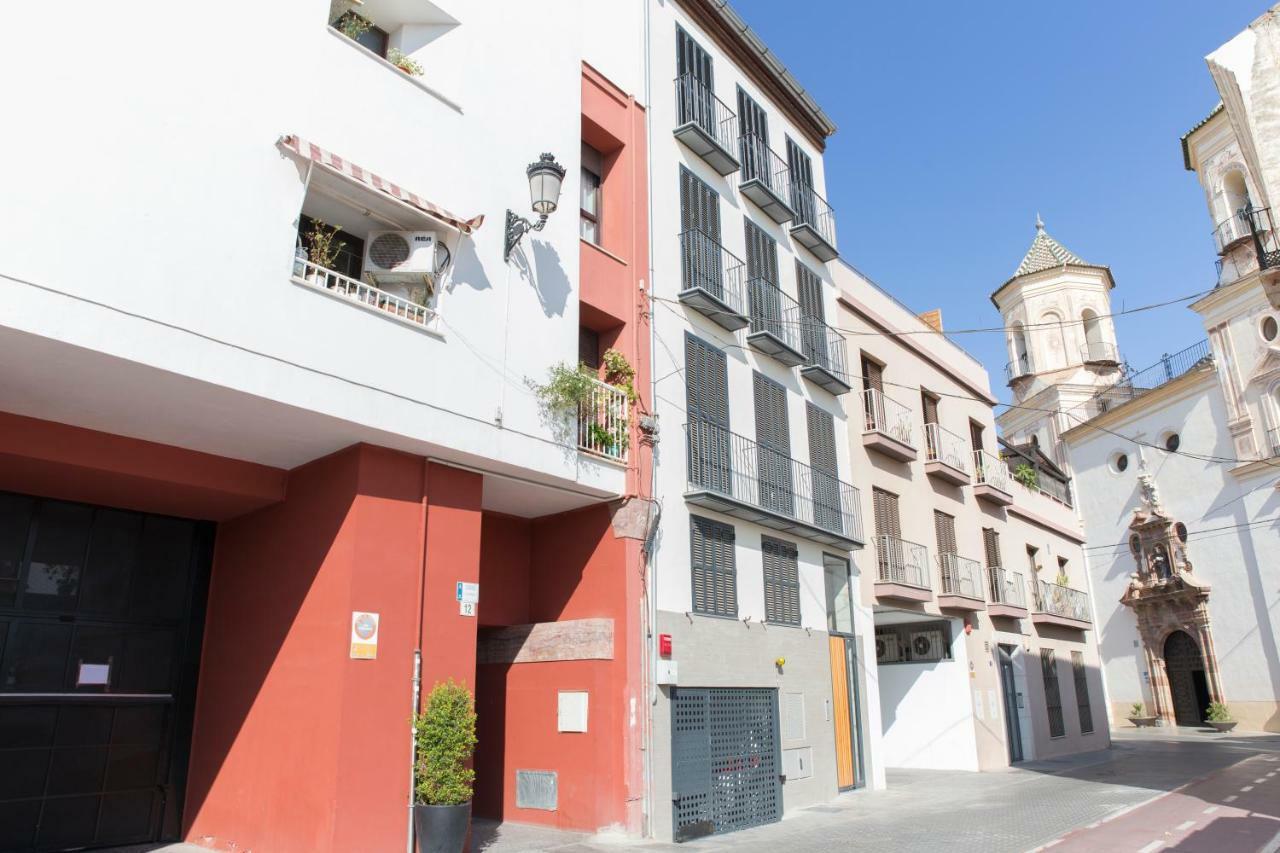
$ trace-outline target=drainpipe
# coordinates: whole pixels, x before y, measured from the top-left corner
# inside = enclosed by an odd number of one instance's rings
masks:
[[[655,562],[650,547],[654,539],[650,535],[650,525],[655,522],[650,515],[645,526],[645,539],[642,545],[642,561],[646,591],[645,625],[643,678],[645,693],[642,714],[642,747],[644,751],[642,817],[642,835],[652,837],[654,812],[653,719],[658,697],[656,682],[656,603],[657,583]],[[642,65],[646,114],[646,202],[648,226],[647,254],[648,258],[648,275],[646,305],[649,315],[650,339],[649,367],[650,381],[650,400],[654,418],[657,414],[656,371],[656,314],[653,295],[655,286],[653,250],[654,235],[653,196],[653,134],[654,106],[652,96],[651,37],[652,0],[645,0],[644,8]],[[650,480],[648,514],[652,514],[657,492],[656,483],[657,452],[651,447]]]
[[[420,534],[421,547],[420,568],[417,581],[417,607],[415,616],[414,649],[413,655],[411,715],[417,716],[421,695],[422,657],[421,636],[424,621],[428,499],[429,459],[424,458],[423,462]],[[415,853],[413,808],[414,804],[414,779],[416,763],[416,725],[411,724],[410,733],[409,790],[407,815],[406,853]]]

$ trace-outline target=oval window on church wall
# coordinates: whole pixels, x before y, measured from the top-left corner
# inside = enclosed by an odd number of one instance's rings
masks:
[[[1280,333],[1280,325],[1274,316],[1267,316],[1260,322],[1260,331],[1262,336],[1265,341],[1270,342],[1274,341]]]
[[[1174,527],[1174,531],[1179,541],[1184,544],[1187,542],[1188,534],[1186,526],[1181,522],[1177,522]]]

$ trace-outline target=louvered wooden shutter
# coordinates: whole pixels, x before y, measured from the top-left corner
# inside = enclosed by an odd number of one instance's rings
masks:
[[[929,424],[938,422],[938,399],[926,393],[922,392],[922,405],[924,416],[924,423]]]
[[[938,549],[940,554],[957,554],[954,517],[935,509],[934,513],[935,531]]]
[[[796,222],[809,224],[815,226],[816,202],[814,195],[811,158],[788,136],[786,143],[789,170],[791,181],[791,200],[796,213]]]
[[[766,331],[783,340],[790,340],[782,328],[781,294],[777,287],[778,274],[776,244],[765,232],[749,220],[744,220],[747,255],[749,309],[752,332]]]
[[[732,525],[697,516],[690,516],[692,607],[694,612],[723,616],[736,616],[736,569],[734,549],[735,535]]]
[[[972,448],[976,451],[984,449],[984,431],[982,426],[974,421],[970,421],[970,428]]]
[[[989,528],[983,528],[983,534],[985,557],[988,568],[993,568],[1002,566],[1000,554],[999,535],[996,530]]]
[[[756,424],[757,458],[757,470],[759,478],[759,498],[762,506],[789,515],[793,513],[794,503],[789,425],[786,408],[786,390],[780,385],[757,371],[753,376]]]
[[[686,335],[685,359],[688,460],[688,482],[691,486],[710,489],[732,495],[732,437],[729,431],[727,380],[727,364],[725,354],[692,335]]]
[[[844,515],[842,511],[835,442],[833,415],[808,402],[806,407],[811,473],[811,481],[813,485],[814,517],[815,523],[827,530],[843,532]]]
[[[740,131],[741,181],[760,180],[771,186],[771,177],[769,173],[766,152],[768,141],[768,128],[766,116],[762,108],[739,87],[737,91],[738,115]]]
[[[711,89],[713,85],[712,62],[710,55],[690,36],[681,28],[677,26],[677,73],[679,77],[687,73],[707,89]]]
[[[864,390],[874,389],[878,391],[883,391],[883,369],[881,365],[863,356],[862,361],[863,384]]]
[[[719,196],[707,185],[686,168],[680,167],[680,192],[682,239],[682,289],[701,288],[723,300],[723,278],[721,271]]]
[[[881,489],[873,487],[873,511],[875,522],[875,539],[879,579],[884,580],[901,581],[902,557],[901,546],[897,538],[900,534],[900,527],[897,496]]]
[[[822,279],[797,259],[795,267],[800,308],[802,316],[802,336],[805,355],[812,362],[824,367],[829,367],[828,360],[827,340],[822,288]]]
[[[797,551],[795,544],[762,536],[761,547],[763,566],[766,618],[767,622],[791,625],[800,625],[800,610]]]

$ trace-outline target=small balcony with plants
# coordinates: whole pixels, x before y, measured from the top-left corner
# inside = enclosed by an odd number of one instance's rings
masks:
[[[725,426],[703,419],[691,419],[685,426],[687,461],[687,484],[685,499],[692,504],[843,550],[862,548],[863,539],[858,488],[839,479],[834,472],[814,468],[771,448],[728,430]]]
[[[956,486],[968,485],[971,481],[969,469],[971,451],[968,441],[961,436],[942,427],[937,423],[926,423],[925,428],[926,450],[925,474]]]
[[[1035,605],[1031,617],[1033,623],[1085,630],[1091,627],[1092,620],[1088,594],[1083,591],[1068,587],[1066,578],[1060,574],[1054,582],[1038,581],[1036,587]]]
[[[878,387],[870,387],[862,392],[863,401],[864,425],[862,440],[864,446],[899,462],[911,462],[918,458],[912,413],[908,407],[889,397]]]
[[[873,590],[877,600],[885,601],[894,600],[902,602],[926,602],[933,599],[932,581],[927,547],[892,535],[878,535],[873,538],[876,555],[877,574]]]
[[[576,442],[578,451],[610,462],[625,465],[629,457],[631,433],[631,409],[636,397],[634,387],[634,370],[621,352],[611,349],[604,352],[602,370],[603,376],[583,363],[575,367],[563,363],[553,366],[545,383],[531,383],[546,418],[559,439]]]
[[[749,280],[747,284],[749,311],[749,328],[746,341],[752,348],[769,355],[788,367],[796,366],[805,362],[804,342],[801,335],[801,309],[798,303],[771,281],[758,277]]]
[[[746,310],[746,264],[719,244],[715,239],[700,230],[690,228],[680,235],[682,283],[678,298],[680,302],[702,314],[723,328],[733,332],[744,327],[750,322]]]
[[[834,395],[842,395],[850,391],[852,387],[847,368],[846,342],[844,337],[819,319],[803,314],[801,334],[805,359],[800,371],[803,377]]]
[[[1025,578],[1022,574],[1005,570],[999,566],[989,566],[987,570],[989,602],[987,608],[988,615],[992,617],[1000,617],[1020,619],[1027,617],[1026,592]]]
[[[943,553],[938,555],[941,584],[937,599],[940,608],[973,612],[985,609],[986,604],[981,565],[977,561],[952,553]]]
[[[705,161],[722,176],[730,175],[739,169],[740,164],[735,152],[738,134],[738,120],[736,114],[726,105],[700,80],[690,72],[675,78],[676,116],[675,137]]]
[[[426,88],[420,81],[425,72],[420,60],[420,51],[445,30],[459,23],[430,3],[406,4],[393,0],[331,0],[328,21],[331,30],[374,59]]]
[[[1000,507],[1007,507],[1013,503],[1012,487],[1008,468],[1004,461],[997,456],[981,449],[973,450],[975,480],[973,488],[974,497]]]
[[[835,218],[833,208],[810,186],[793,180],[791,191],[791,199],[795,214],[789,229],[792,237],[822,261],[827,262],[837,258]]]
[[[740,137],[741,171],[740,192],[754,203],[776,223],[782,224],[792,220],[797,214],[791,204],[790,171],[787,161],[771,149],[764,140],[754,134],[744,134]]]

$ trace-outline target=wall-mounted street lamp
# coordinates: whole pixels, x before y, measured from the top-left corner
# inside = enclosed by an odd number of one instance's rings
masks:
[[[529,165],[527,169],[533,212],[539,216],[536,224],[508,209],[506,216],[504,262],[508,262],[511,253],[525,234],[530,231],[542,231],[549,215],[557,209],[565,168],[556,162],[552,154],[544,152],[538,161]]]

